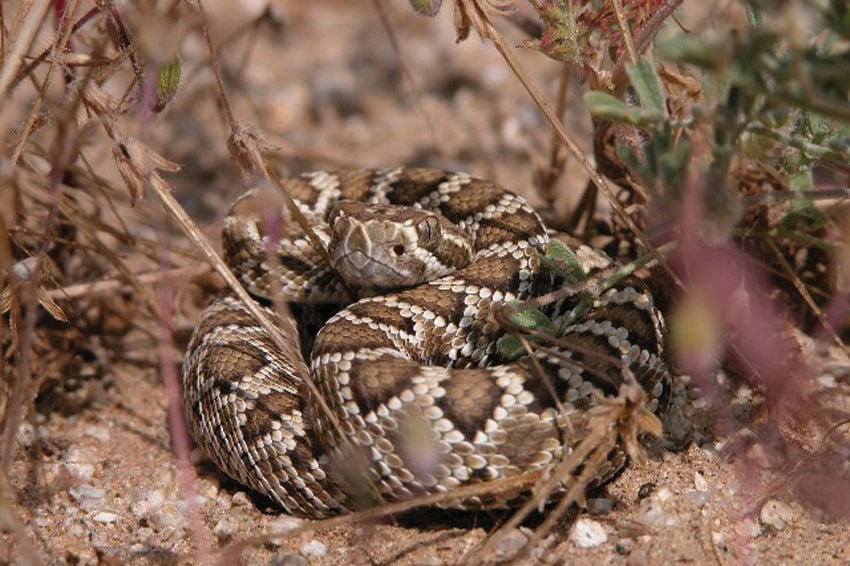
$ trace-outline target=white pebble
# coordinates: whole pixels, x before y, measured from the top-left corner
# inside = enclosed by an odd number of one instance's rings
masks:
[[[104,511],[102,511],[95,514],[92,518],[93,521],[100,523],[113,523],[119,519],[119,515],[115,513]]]
[[[275,532],[284,533],[298,528],[304,525],[306,521],[303,519],[286,515],[281,515],[270,524],[271,529]]]
[[[272,556],[267,563],[268,566],[308,566],[308,561],[300,555],[292,553],[280,553]]]
[[[796,513],[789,505],[777,500],[771,499],[766,502],[761,509],[759,515],[759,519],[762,524],[773,528],[779,531],[783,530],[790,523],[794,521],[796,517]]]
[[[607,534],[603,525],[596,521],[585,518],[579,518],[575,524],[571,535],[571,539],[576,546],[580,548],[593,548],[598,546],[607,542]]]
[[[327,545],[314,539],[304,544],[300,548],[300,553],[306,557],[315,557],[320,558],[326,555],[328,550]]]
[[[18,426],[17,433],[17,442],[24,447],[30,447],[35,443],[37,436],[35,428],[30,422],[24,421]]]
[[[504,534],[500,535],[494,547],[494,556],[504,559],[511,556],[522,548],[527,542],[529,537],[527,528],[522,527],[519,529],[513,529]]]
[[[702,491],[708,491],[708,483],[702,473],[696,472],[694,475],[694,485],[697,490]]]
[[[96,468],[94,464],[95,459],[87,453],[77,449],[70,449],[65,458],[66,461],[62,464],[62,469],[72,478],[82,481],[90,480],[94,475]]]
[[[167,502],[159,507],[151,509],[150,517],[151,525],[158,531],[164,531],[181,528],[185,523],[184,516],[178,505],[172,502]]]
[[[105,495],[105,490],[88,485],[80,485],[70,489],[69,493],[74,500],[81,503],[82,501],[96,499],[96,500],[103,499]]]
[[[221,541],[226,541],[232,538],[234,530],[233,521],[229,517],[225,516],[213,527],[213,534]]]
[[[110,433],[108,429],[104,427],[96,426],[87,426],[84,431],[84,435],[90,436],[102,442],[107,442],[110,438]]]
[[[234,493],[232,497],[232,502],[233,506],[240,507],[247,507],[252,505],[251,501],[249,497],[244,491],[239,491]]]

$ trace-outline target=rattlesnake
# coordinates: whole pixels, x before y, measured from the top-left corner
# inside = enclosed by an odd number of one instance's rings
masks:
[[[225,222],[224,247],[227,261],[249,291],[262,304],[289,340],[281,351],[234,296],[217,298],[204,312],[189,345],[183,372],[184,405],[191,433],[198,445],[229,476],[265,495],[291,514],[322,517],[381,501],[396,500],[546,468],[567,455],[586,429],[586,413],[603,395],[613,395],[630,372],[647,392],[650,408],[658,408],[668,375],[662,356],[663,322],[642,284],[631,278],[600,293],[590,310],[573,321],[563,334],[572,347],[553,354],[538,351],[535,358],[501,363],[495,341],[505,333],[492,316],[495,306],[548,293],[563,283],[541,259],[551,240],[539,216],[523,199],[490,182],[464,174],[424,169],[392,169],[309,173],[282,183],[326,247],[337,270],[285,214],[281,196],[271,189],[254,189],[236,201]],[[352,290],[363,297],[332,316],[314,338],[309,371],[303,357],[294,319],[276,309],[275,299],[310,305],[341,302]],[[517,503],[505,497],[473,496],[449,503],[462,508],[501,507]],[[579,299],[569,296],[547,314],[569,313]],[[604,262],[597,253],[577,251],[587,269]],[[621,451],[599,475],[606,478],[623,464]],[[322,406],[304,383],[311,374],[327,407]],[[369,224],[357,219],[364,211]]]

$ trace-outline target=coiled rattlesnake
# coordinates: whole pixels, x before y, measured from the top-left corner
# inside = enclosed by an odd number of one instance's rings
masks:
[[[529,358],[508,362],[500,361],[495,342],[503,333],[492,314],[495,306],[544,294],[559,286],[558,276],[540,260],[550,241],[539,215],[521,198],[489,182],[464,174],[422,169],[393,169],[311,173],[282,183],[328,248],[334,268],[285,215],[279,195],[256,189],[236,201],[225,223],[224,246],[227,260],[251,294],[267,308],[290,342],[286,351],[279,350],[237,299],[227,295],[207,307],[189,345],[183,376],[185,408],[193,438],[225,473],[271,498],[290,513],[317,517],[342,512],[375,500],[395,500],[543,468],[562,458],[581,437],[587,410],[604,394],[615,394],[627,371],[637,377],[654,408],[665,386],[667,371],[662,359],[663,323],[644,288],[631,278],[605,291],[563,333],[571,349],[536,354],[543,376]],[[295,320],[274,310],[274,299],[311,304],[344,302],[347,287],[363,297],[330,318],[315,338],[309,363],[301,355]],[[511,505],[506,499],[473,497],[454,503],[463,507]],[[311,374],[334,417],[330,419],[304,384]],[[578,300],[569,297],[547,314],[568,313]],[[612,458],[606,476],[622,465],[621,456]],[[599,259],[587,252],[585,264]]]

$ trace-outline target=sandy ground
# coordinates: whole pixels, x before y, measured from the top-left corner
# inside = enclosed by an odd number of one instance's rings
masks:
[[[157,327],[143,322],[121,342],[122,353],[107,352],[99,378],[82,382],[71,405],[67,391],[54,403],[46,404],[22,427],[12,479],[18,494],[17,511],[29,535],[32,555],[47,563],[91,564],[233,562],[240,542],[269,531],[283,535],[240,548],[244,564],[457,564],[507,516],[503,513],[451,514],[429,511],[293,534],[286,531],[310,523],[280,515],[271,505],[202,463],[196,466],[195,501],[201,517],[193,523],[173,453],[166,413],[168,400],[157,365],[157,347],[149,332]],[[415,16],[404,2],[382,2],[402,50],[394,50],[372,2],[273,3],[280,20],[277,27],[246,28],[262,7],[260,2],[211,2],[208,8],[217,43],[243,31],[221,50],[226,86],[237,119],[261,127],[269,141],[279,146],[282,166],[291,172],[337,165],[376,166],[402,163],[466,170],[497,180],[541,203],[530,187],[534,167],[546,162],[551,132],[493,47],[473,37],[457,46],[453,40],[449,6],[436,20]],[[759,424],[758,396],[729,382],[722,395],[738,414],[752,413],[734,434],[713,436],[704,422],[694,433],[699,442],[677,452],[654,447],[647,462],[632,465],[613,482],[591,495],[590,510],[579,518],[564,519],[544,548],[522,561],[568,563],[850,564],[850,527],[787,485],[792,463],[761,457],[756,443],[742,461],[727,448]],[[223,124],[202,40],[194,33],[183,44],[186,74],[178,96],[147,132],[150,145],[184,168],[168,178],[189,213],[215,238],[226,203],[244,188],[237,169],[228,161]],[[838,411],[850,412],[850,363],[837,352],[800,339],[819,377],[809,388]],[[517,55],[549,97],[555,88],[560,67],[534,52],[519,50]],[[181,287],[177,323],[178,343],[184,343],[203,297],[196,286]],[[578,166],[570,161],[552,217],[561,218],[585,182]],[[590,124],[580,101],[580,85],[571,84],[566,124],[587,144]],[[509,555],[539,521],[539,517],[500,543],[492,561]],[[26,559],[26,549],[7,534],[0,560]],[[817,429],[793,428],[789,434],[806,447],[821,446]],[[830,497],[850,499],[850,481],[837,477]],[[699,415],[704,403],[691,391],[690,414]],[[514,43],[522,38],[504,25]],[[196,260],[181,259],[183,265],[200,265]]]

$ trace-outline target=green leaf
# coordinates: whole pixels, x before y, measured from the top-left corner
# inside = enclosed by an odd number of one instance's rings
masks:
[[[182,72],[182,62],[179,55],[165,63],[158,69],[156,89],[156,101],[153,109],[157,112],[161,112],[176,93],[180,83]]]
[[[630,106],[621,100],[609,94],[599,91],[588,91],[583,97],[593,117],[640,126],[645,126],[663,118],[663,114],[648,112],[638,107]]]
[[[623,121],[630,121],[630,117],[634,110],[623,101],[607,93],[599,91],[588,91],[583,97],[585,103],[593,115],[597,117],[605,118],[620,122]]]
[[[501,359],[505,361],[511,361],[519,358],[526,354],[526,350],[518,339],[512,335],[508,334],[501,337],[497,342],[497,351]]]
[[[734,43],[730,35],[725,33],[710,37],[684,34],[668,39],[659,39],[656,45],[656,53],[661,57],[683,63],[690,63],[705,69],[719,69],[724,67],[731,56]]]
[[[426,16],[435,16],[439,11],[443,0],[408,0],[416,12]]]
[[[569,284],[576,283],[582,281],[586,278],[586,274],[573,250],[561,241],[554,239],[550,241],[545,254],[542,258],[545,266],[555,272],[555,274],[563,278]]]
[[[666,115],[666,97],[664,93],[662,82],[653,64],[647,58],[640,58],[636,65],[626,64],[626,71],[632,85],[637,93],[644,111],[650,115],[657,115],[660,119]]]
[[[511,312],[508,315],[508,319],[514,324],[521,328],[536,331],[552,334],[556,329],[552,322],[544,313],[537,309],[533,308],[528,308]]]

